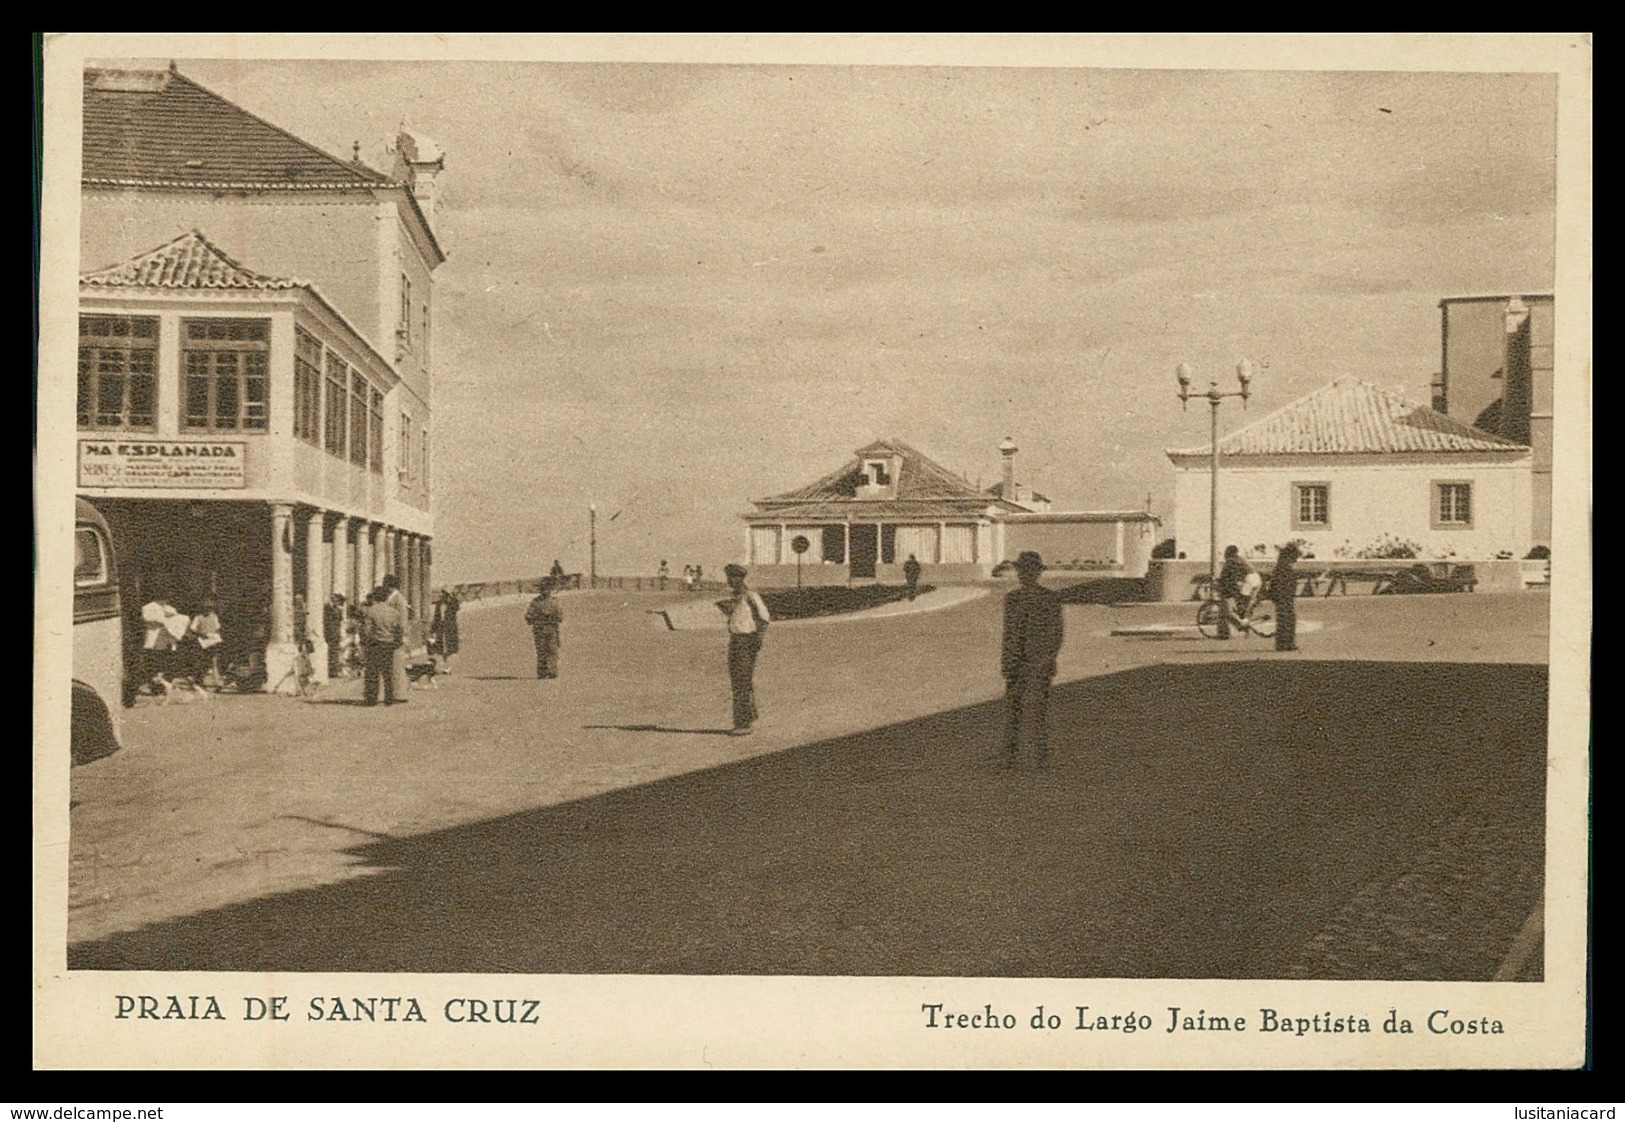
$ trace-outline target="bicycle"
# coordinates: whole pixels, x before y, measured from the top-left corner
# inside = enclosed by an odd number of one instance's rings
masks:
[[[1249,598],[1238,598],[1236,614],[1230,625],[1232,630],[1265,638],[1273,637],[1276,629],[1275,606],[1268,597],[1260,595]],[[1209,638],[1220,638],[1220,626],[1225,608],[1222,599],[1210,598],[1201,603],[1197,615],[1197,626],[1203,636]]]

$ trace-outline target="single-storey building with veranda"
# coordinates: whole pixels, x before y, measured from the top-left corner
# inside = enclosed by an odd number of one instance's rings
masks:
[[[1300,540],[1316,558],[1356,557],[1388,540],[1415,544],[1419,558],[1482,560],[1523,557],[1531,545],[1531,447],[1479,428],[1355,378],[1343,378],[1219,439],[1219,546],[1234,544],[1250,555],[1271,558],[1286,541]],[[1167,451],[1175,472],[1175,537],[1178,550],[1191,559],[1208,558],[1211,472],[1210,447]]]
[[[925,582],[961,582],[989,579],[1000,565],[1025,549],[1038,549],[1052,565],[1072,565],[1141,576],[1147,569],[1157,518],[1145,511],[1055,512],[1048,498],[1014,481],[1015,442],[1002,443],[1003,482],[985,491],[899,439],[878,440],[857,450],[847,464],[803,487],[755,501],[755,510],[747,514],[746,562],[756,583],[828,585],[861,581],[900,582],[910,555],[920,562]]]

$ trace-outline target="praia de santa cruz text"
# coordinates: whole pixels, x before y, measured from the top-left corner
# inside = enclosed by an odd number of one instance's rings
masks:
[[[208,995],[115,995],[113,1017],[118,1020],[201,1021],[234,1019],[277,1022],[293,1020],[376,1023],[427,1023],[429,1019],[416,996],[314,996],[300,1005],[290,1003],[289,996],[245,997],[239,1001]],[[440,1005],[430,1004],[430,1014],[445,1022],[455,1024],[540,1024],[541,1001],[534,999],[453,997]]]
[[[1223,1014],[1169,1005],[1161,1015],[1133,1010],[1114,1011],[1083,1005],[1060,1011],[1040,1006],[1029,1016],[996,1010],[990,1003],[978,1009],[958,1010],[939,1003],[920,1005],[926,1029],[1007,1031],[1024,1027],[1031,1030],[1135,1033],[1159,1030],[1165,1033],[1204,1032],[1259,1032],[1300,1036],[1321,1034],[1366,1033],[1412,1034],[1420,1032],[1443,1036],[1503,1035],[1506,1030],[1501,1020],[1443,1009],[1431,1010],[1425,1017],[1411,1018],[1391,1008],[1377,1019],[1356,1013],[1325,1010],[1304,1015],[1260,1007],[1255,1014]]]

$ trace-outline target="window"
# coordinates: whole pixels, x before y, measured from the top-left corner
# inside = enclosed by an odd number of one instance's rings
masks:
[[[370,454],[368,465],[371,471],[378,475],[383,475],[384,459],[383,442],[384,394],[375,387],[369,387],[369,438]]]
[[[1468,528],[1472,527],[1472,486],[1470,482],[1445,482],[1433,483],[1433,529]]]
[[[424,360],[424,364],[427,365],[430,342],[430,305],[426,300],[422,307],[422,323],[420,347]]]
[[[398,478],[401,483],[410,486],[413,481],[413,471],[412,456],[413,436],[412,417],[403,411],[399,416],[398,443]]]
[[[891,482],[887,463],[883,461],[869,461],[863,466],[870,485],[881,486],[888,486]]]
[[[326,398],[325,405],[326,422],[325,443],[326,451],[343,459],[347,451],[347,410],[349,366],[330,349],[325,356]]]
[[[424,427],[421,431],[420,472],[420,484],[423,491],[428,492],[430,488],[430,437],[428,428]]]
[[[410,347],[412,332],[412,314],[411,283],[408,276],[402,274],[401,278],[399,323],[397,335],[400,340]]]
[[[1323,529],[1329,527],[1329,483],[1293,483],[1292,529]]]
[[[366,468],[369,463],[369,403],[368,399],[369,383],[360,372],[352,368],[350,372],[350,437],[349,458],[352,463]]]
[[[150,430],[155,428],[158,319],[145,317],[81,316],[79,322],[78,381],[78,425],[83,428],[121,428]]]
[[[264,431],[268,426],[269,354],[269,320],[183,320],[183,373],[184,379],[182,425],[183,429],[217,431]]]
[[[319,446],[321,442],[320,432],[322,381],[322,344],[302,328],[295,327],[295,403],[294,432],[298,438]]]

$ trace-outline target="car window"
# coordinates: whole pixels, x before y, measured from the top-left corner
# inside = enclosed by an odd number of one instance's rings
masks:
[[[93,528],[79,527],[75,535],[75,558],[74,581],[77,588],[108,583],[108,569],[105,543],[99,533]]]

